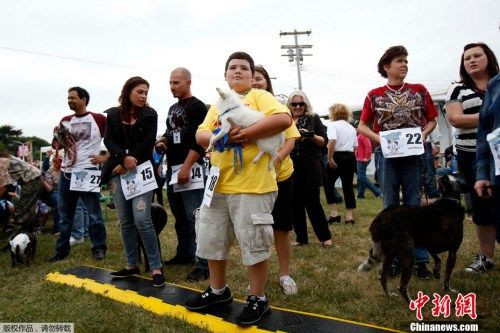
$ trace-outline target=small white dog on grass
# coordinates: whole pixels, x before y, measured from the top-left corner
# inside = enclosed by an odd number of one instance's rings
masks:
[[[230,132],[232,125],[240,126],[243,128],[248,127],[265,117],[263,113],[254,110],[244,105],[241,99],[237,93],[233,91],[225,92],[218,88],[216,88],[220,96],[221,97],[217,103],[217,107],[219,111],[220,131],[219,133],[212,135],[207,151],[211,151],[217,141]],[[271,157],[268,167],[268,171],[273,167],[278,151],[283,145],[285,141],[284,131],[269,137],[258,139],[255,142],[259,149],[258,154],[253,158],[253,163],[257,163],[264,153],[268,153]]]
[[[21,229],[12,234],[9,238],[9,243],[1,250],[7,250],[10,246],[11,252],[11,267],[15,267],[16,263],[25,263],[29,268],[31,260],[32,262],[36,253],[37,240],[35,236],[32,232],[25,231]]]

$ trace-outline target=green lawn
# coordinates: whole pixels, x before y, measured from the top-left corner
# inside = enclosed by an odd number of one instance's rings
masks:
[[[326,249],[319,244],[309,224],[310,245],[294,248],[292,258],[292,275],[299,286],[299,295],[285,296],[279,288],[277,260],[274,253],[271,259],[267,295],[273,306],[321,314],[408,331],[410,323],[416,321],[414,313],[410,311],[400,296],[391,300],[384,297],[375,270],[366,276],[358,276],[355,271],[367,254],[371,241],[368,230],[371,220],[381,208],[381,203],[369,193],[368,198],[358,202],[358,208],[355,213],[356,225],[337,224],[330,227],[333,235],[334,247]],[[2,253],[0,259],[0,322],[74,322],[76,331],[127,332],[131,331],[196,332],[200,329],[170,318],[156,315],[142,309],[110,300],[80,289],[45,281],[45,274],[82,265],[89,265],[111,269],[121,269],[125,263],[121,240],[114,211],[111,211],[107,226],[108,238],[108,253],[105,261],[97,262],[91,259],[89,241],[73,247],[69,258],[59,263],[46,264],[43,259],[53,253],[55,238],[49,234],[39,236],[38,252],[31,269],[21,266],[11,269],[9,253]],[[471,292],[476,293],[478,319],[465,321],[479,324],[481,332],[500,332],[499,297],[500,275],[498,267],[489,273],[477,276],[468,275],[463,270],[477,252],[474,228],[469,218],[465,223],[464,241],[459,252],[456,269],[452,277],[452,287],[464,294]],[[241,265],[239,250],[235,245],[232,250],[232,255],[229,266],[228,281],[236,299],[246,299],[247,279]],[[174,255],[176,241],[172,215],[169,211],[169,222],[161,235],[162,249],[164,260]],[[188,283],[183,280],[191,267],[177,267],[165,269],[167,281],[202,290],[206,288],[207,282]],[[431,280],[423,281],[413,278],[410,284],[410,294],[414,299],[419,289],[432,298],[433,291],[442,295],[442,281]],[[444,320],[431,315],[431,301],[423,309],[425,320]],[[447,320],[465,320],[454,316],[453,303],[456,297],[452,295],[452,314]],[[389,280],[390,288],[395,292],[399,281]],[[497,247],[496,261],[500,266],[500,258]],[[7,241],[2,237],[1,245]]]

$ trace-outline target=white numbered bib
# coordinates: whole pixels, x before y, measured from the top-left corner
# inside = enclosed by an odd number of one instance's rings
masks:
[[[214,192],[214,190],[218,181],[220,173],[220,168],[215,166],[211,166],[210,173],[207,180],[204,193],[203,201],[202,203],[209,207],[211,203]]]
[[[380,142],[383,154],[385,158],[406,157],[404,156],[420,155],[424,153],[423,140],[421,130],[418,126],[414,128],[408,128],[384,131],[380,132]]]
[[[498,176],[500,175],[500,128],[497,128],[496,130],[489,134],[488,134],[486,138],[489,144],[492,155],[493,155],[495,168],[495,175]]]
[[[130,171],[120,176],[122,190],[126,200],[128,200],[132,198],[156,189],[158,186],[154,174],[152,165],[150,161],[147,161],[137,166],[136,170]]]
[[[178,192],[199,189],[205,188],[204,187],[203,170],[201,165],[195,162],[192,166],[190,172],[190,176],[189,180],[186,184],[180,185],[178,183],[178,174],[180,167],[181,169],[182,164],[178,165],[172,166],[172,176],[169,185],[173,185],[173,191]]]
[[[89,192],[95,192],[100,193],[100,185],[101,171],[99,170],[75,169],[73,169],[71,174],[70,185],[70,190],[74,191]]]

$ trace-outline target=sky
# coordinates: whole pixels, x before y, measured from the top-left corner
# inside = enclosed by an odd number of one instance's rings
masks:
[[[445,92],[452,81],[457,80],[461,53],[465,44],[482,40],[500,57],[500,1],[495,0],[341,1],[284,1],[240,0],[182,1],[159,0],[85,1],[58,0],[36,1],[19,0],[7,2],[0,3],[0,125],[11,124],[28,136],[34,135],[50,141],[53,128],[63,116],[73,112],[67,107],[67,89],[72,86],[82,86],[90,92],[89,110],[99,113],[115,105],[123,84],[129,77],[140,75],[150,82],[149,103],[159,114],[158,136],[165,130],[165,120],[169,106],[176,102],[169,89],[170,72],[181,65],[192,72],[192,93],[206,103],[215,103],[217,99],[216,87],[227,88],[224,78],[224,63],[233,51],[246,51],[273,76],[274,93],[288,95],[298,87],[296,65],[289,62],[281,45],[295,43],[292,36],[280,36],[280,31],[312,31],[311,36],[299,35],[299,44],[312,44],[311,55],[303,58],[302,87],[317,113],[325,114],[332,103],[343,103],[353,107],[361,105],[368,91],[386,83],[377,72],[376,66],[380,57],[388,47],[402,44],[409,50],[409,73],[405,82],[423,83],[432,94]]]

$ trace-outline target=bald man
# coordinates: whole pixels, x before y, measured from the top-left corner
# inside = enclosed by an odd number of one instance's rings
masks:
[[[167,171],[167,184],[170,183],[173,173],[178,169],[177,184],[184,185],[190,181],[196,171],[192,171],[192,167],[196,163],[203,167],[204,149],[196,143],[195,135],[198,127],[203,121],[207,113],[207,109],[204,103],[191,94],[191,74],[186,68],[180,67],[172,71],[170,77],[170,88],[173,95],[179,101],[170,107],[166,122],[166,131],[154,146],[158,152],[166,153],[168,166]],[[209,274],[208,265],[206,259],[196,258],[195,226],[195,218],[194,211],[201,206],[204,188],[184,191],[179,191],[172,185],[168,185],[167,195],[170,207],[175,219],[175,226],[178,242],[176,255],[169,260],[165,261],[165,265],[187,265],[197,262],[196,268],[186,276],[188,281],[208,280]]]

